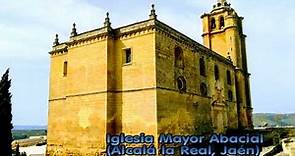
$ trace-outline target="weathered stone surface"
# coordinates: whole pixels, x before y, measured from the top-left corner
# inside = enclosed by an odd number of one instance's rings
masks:
[[[238,23],[230,17],[225,20],[226,31],[211,32],[207,29],[210,16],[227,15],[226,8],[225,10],[202,16],[204,29],[204,46],[198,43],[154,18],[127,26],[115,29],[110,28],[110,26],[71,36],[70,41],[54,46],[51,55],[49,108],[48,137],[47,155],[100,155],[106,149],[105,138],[106,133],[117,134],[123,132],[127,134],[138,134],[142,132],[156,136],[163,132],[179,134],[206,134],[214,132],[222,133],[229,129],[250,128],[252,124],[251,117],[251,109],[248,74],[244,64],[245,51],[243,51],[244,42],[236,28],[228,25]],[[126,48],[130,48],[132,52],[131,57],[131,63],[124,64]],[[205,76],[200,75],[200,58],[204,58],[205,64]],[[229,47],[233,49],[231,55],[232,61],[227,58],[227,51]],[[231,73],[231,84],[227,84],[227,70]],[[216,81],[215,66],[219,69],[219,79]],[[67,75],[64,74],[64,62],[67,62]],[[229,100],[228,91],[232,91],[232,100]],[[236,42],[231,42],[230,37],[234,37]]]

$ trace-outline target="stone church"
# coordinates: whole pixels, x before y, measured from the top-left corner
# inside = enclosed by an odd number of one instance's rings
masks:
[[[201,16],[203,27],[203,45],[197,42],[157,19],[156,12],[153,5],[148,19],[143,21],[113,29],[108,12],[103,26],[86,32],[78,33],[74,23],[69,41],[59,42],[57,34],[50,56],[51,63],[50,68],[50,80],[48,134],[47,155],[100,155],[106,148],[105,138],[107,133],[118,134],[122,132],[128,134],[138,134],[143,132],[157,137],[161,133],[186,134],[198,134],[223,133],[229,130],[240,129],[252,129],[252,111],[249,80],[245,42],[246,36],[243,32],[242,19],[226,0],[218,0],[214,5],[212,11]]]

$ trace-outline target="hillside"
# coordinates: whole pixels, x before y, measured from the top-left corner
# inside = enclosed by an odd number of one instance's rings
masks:
[[[12,131],[13,140],[26,139],[30,137],[30,136],[34,136],[47,135],[47,126],[30,126],[24,125],[26,126],[22,125],[15,125]]]
[[[253,114],[253,118],[254,126],[256,127],[265,125],[267,122],[267,125],[272,127],[275,126],[295,126],[295,114],[283,114],[265,113],[255,113]]]

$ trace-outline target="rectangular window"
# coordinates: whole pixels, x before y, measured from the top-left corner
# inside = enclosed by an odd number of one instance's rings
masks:
[[[63,71],[63,76],[67,76],[68,64],[68,62],[66,61],[64,62]]]
[[[124,50],[124,64],[130,64],[132,61],[132,53],[131,48],[127,48],[125,49]]]

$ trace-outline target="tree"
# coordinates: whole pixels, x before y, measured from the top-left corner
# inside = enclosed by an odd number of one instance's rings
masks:
[[[16,150],[16,155],[14,156],[20,156],[19,145],[19,143],[17,143]]]
[[[12,136],[11,131],[13,127],[11,121],[12,121],[12,117],[11,110],[12,110],[11,106],[12,106],[11,102],[11,98],[12,96],[9,90],[11,86],[11,81],[9,78],[9,69],[7,69],[7,70],[2,77],[1,81],[0,82],[0,155],[3,156],[11,156],[12,151],[11,148]]]

